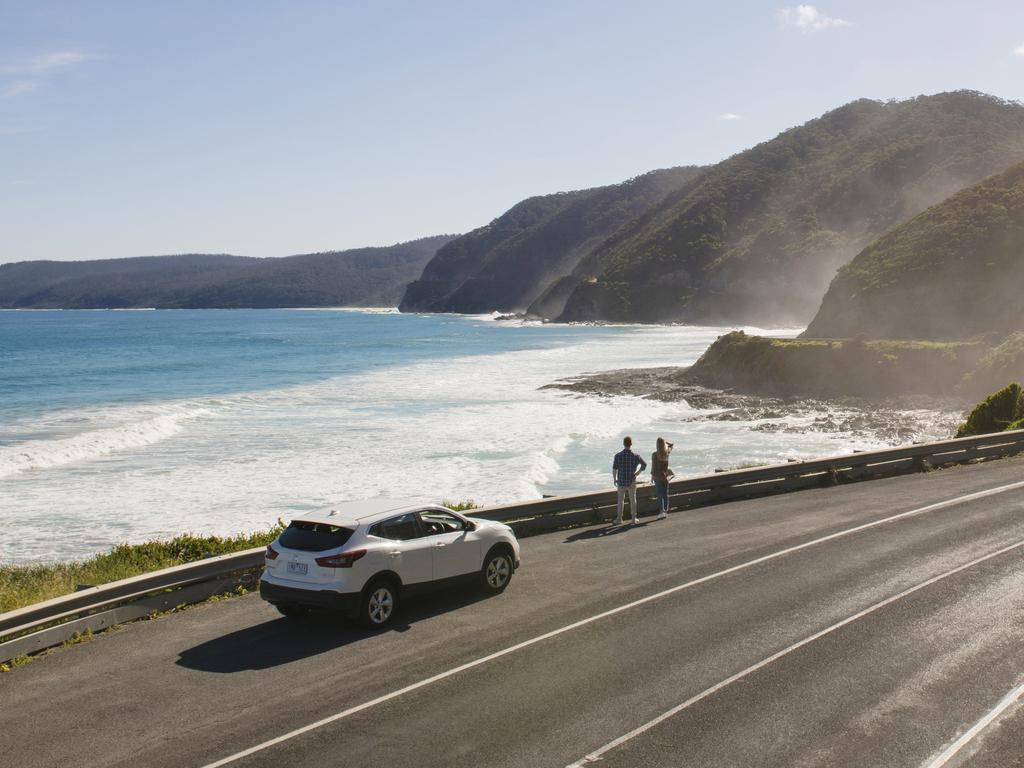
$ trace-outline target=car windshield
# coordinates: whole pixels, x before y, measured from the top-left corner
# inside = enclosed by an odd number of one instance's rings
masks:
[[[345,544],[353,533],[352,529],[321,523],[302,521],[293,521],[280,536],[279,542],[282,547],[298,550],[309,551],[323,551],[339,547]]]

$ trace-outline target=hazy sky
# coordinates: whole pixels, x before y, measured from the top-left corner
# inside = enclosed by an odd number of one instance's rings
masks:
[[[824,0],[820,3],[552,0],[428,2],[185,1],[63,2],[0,0],[0,261],[75,259],[190,252],[221,252],[265,256],[383,244],[481,226],[526,196],[616,182],[655,168],[714,162],[856,98],[898,98],[967,87],[1010,99],[1024,98],[1024,1]]]

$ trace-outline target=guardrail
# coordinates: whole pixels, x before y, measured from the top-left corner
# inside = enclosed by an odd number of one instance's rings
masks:
[[[87,631],[96,632],[111,626],[235,590],[239,585],[253,587],[263,564],[263,547],[182,565],[85,590],[0,615],[0,662],[57,645]],[[1008,456],[1024,451],[1024,430],[1007,432],[731,471],[670,482],[670,509],[676,511],[726,501],[909,473],[978,459]],[[519,536],[606,522],[615,517],[616,491],[600,491],[473,510],[472,516],[509,523]],[[638,489],[642,517],[656,513],[656,504],[652,485]]]
[[[1007,456],[1024,451],[1024,429],[1006,432],[855,453],[805,461],[791,461],[783,464],[722,472],[670,482],[669,488],[670,510],[679,510],[719,502],[909,473],[946,465],[964,463],[977,459]],[[614,517],[617,493],[611,490],[490,507],[474,511],[473,515],[510,524],[520,536],[581,525],[606,522]],[[656,513],[656,499],[653,485],[642,485],[638,490],[638,500],[642,516]]]

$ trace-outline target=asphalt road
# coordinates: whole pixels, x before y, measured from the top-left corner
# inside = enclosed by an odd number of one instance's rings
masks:
[[[1024,766],[1024,698],[1008,704],[954,755],[941,755],[1024,681],[1024,458],[711,507],[632,528],[591,528],[524,539],[522,567],[503,596],[439,595],[406,606],[401,623],[394,630],[369,635],[330,618],[285,620],[255,594],[132,625],[0,676],[0,764],[14,768],[73,766],[552,766],[560,768],[594,759],[613,766]],[[962,497],[1016,483],[1022,487],[970,498]]]

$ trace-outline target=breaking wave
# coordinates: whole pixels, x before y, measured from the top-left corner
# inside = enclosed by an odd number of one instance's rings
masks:
[[[734,413],[715,418],[715,411],[630,396],[579,396],[541,387],[559,379],[585,372],[693,362],[725,328],[631,327],[625,330],[573,329],[562,326],[494,333],[494,326],[466,318],[464,325],[489,343],[484,354],[466,354],[482,346],[462,345],[456,336],[446,356],[404,359],[400,355],[424,341],[413,339],[385,364],[299,385],[135,405],[106,405],[43,413],[0,427],[0,521],[8,534],[0,544],[0,560],[19,562],[82,557],[121,541],[139,541],[183,532],[229,534],[266,527],[301,510],[359,498],[400,497],[497,503],[604,488],[609,484],[611,458],[627,432],[646,459],[660,434],[676,443],[672,466],[680,477],[752,461],[774,462],[880,446],[880,441],[850,413]],[[277,345],[259,348],[267,372],[286,361]],[[411,320],[382,311],[364,335]],[[417,317],[413,328],[458,321]],[[313,367],[321,361],[321,349],[294,364]],[[524,342],[539,333],[552,345],[532,348]],[[63,535],[39,536],[57,524]],[[216,316],[220,322],[234,322],[234,315]],[[366,350],[354,346],[349,355],[364,355]]]
[[[176,408],[172,406],[165,412],[153,415],[153,408],[128,409],[124,412],[99,415],[68,414],[50,419],[50,436],[18,441],[0,448],[0,478],[36,470],[49,469],[108,456],[115,453],[131,451],[153,445],[181,432],[186,422],[196,419],[208,413],[204,408]],[[123,421],[117,425],[91,429],[87,428],[111,419]],[[85,423],[85,431],[61,435],[72,423],[80,429]],[[33,426],[38,433],[42,424]]]

